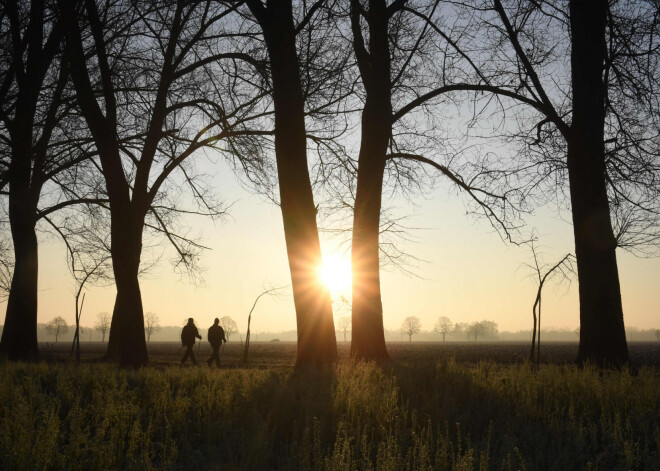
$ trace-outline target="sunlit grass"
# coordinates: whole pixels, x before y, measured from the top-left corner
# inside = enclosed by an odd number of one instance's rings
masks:
[[[294,377],[289,370],[211,370],[204,368],[150,368],[128,372],[106,365],[0,364],[0,469],[240,469],[343,470],[602,469],[660,469],[659,377],[655,370],[643,369],[636,375],[563,366],[543,366],[534,374],[527,365],[504,366],[490,363],[468,366],[450,361],[424,366],[399,364],[383,370],[369,364],[340,363],[336,372]]]

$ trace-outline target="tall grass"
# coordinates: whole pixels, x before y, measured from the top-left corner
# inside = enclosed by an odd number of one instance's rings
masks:
[[[212,370],[201,368],[125,371],[106,365],[83,366],[0,363],[0,468],[13,470],[80,469],[118,469],[253,470],[278,469],[313,470],[567,470],[660,469],[660,379],[656,370],[598,372],[594,369],[547,365],[532,373],[528,365],[500,365],[486,362],[472,367],[450,361],[431,365],[415,366],[400,364],[383,370],[371,364],[342,363],[335,371],[298,377],[284,370]]]

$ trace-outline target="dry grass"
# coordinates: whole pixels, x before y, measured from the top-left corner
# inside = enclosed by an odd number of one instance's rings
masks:
[[[263,345],[265,354],[279,352],[278,367],[211,369],[204,367],[151,367],[136,371],[122,371],[111,365],[31,364],[0,363],[0,469],[118,469],[253,470],[276,469],[307,470],[473,470],[527,469],[570,470],[660,469],[660,378],[655,368],[643,367],[638,372],[581,370],[569,365],[544,365],[535,373],[526,364],[466,363],[419,356],[401,357],[386,368],[341,361],[336,370],[296,377],[287,365],[289,345]]]

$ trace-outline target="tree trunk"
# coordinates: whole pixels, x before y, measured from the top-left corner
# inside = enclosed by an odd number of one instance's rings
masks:
[[[391,134],[392,108],[391,104],[390,61],[387,6],[384,0],[370,0],[368,14],[369,36],[369,57],[359,50],[364,46],[356,16],[353,17],[354,42],[366,93],[366,100],[362,116],[361,144],[359,157],[352,244],[352,266],[353,272],[352,331],[351,355],[359,359],[384,361],[388,359],[384,336],[383,315],[380,285],[379,245],[380,217],[382,202],[382,189],[388,144]]]
[[[318,268],[322,263],[321,251],[316,219],[316,212],[307,164],[303,90],[300,79],[291,1],[268,2],[266,17],[261,20],[270,57],[272,74],[275,118],[275,145],[282,215],[296,311],[298,340],[296,368],[312,365],[322,367],[333,363],[337,357],[336,339],[330,296],[326,286],[318,278]]]
[[[132,367],[138,367],[146,364],[148,360],[144,328],[144,316],[138,277],[139,268],[142,245],[141,241],[143,222],[143,218],[136,217],[132,219],[130,213],[124,213],[124,219],[111,215],[112,257],[113,267],[117,291],[114,309],[110,328],[110,332],[106,358],[113,360],[118,360],[121,366]]]
[[[580,309],[580,339],[578,363],[592,361],[601,366],[619,365],[628,362],[628,351],[626,342],[618,272],[615,252],[617,243],[613,234],[606,185],[604,134],[606,88],[603,77],[606,46],[605,38],[608,1],[584,2],[572,0],[570,4],[572,43],[571,59],[573,92],[573,117],[568,144],[568,165],[576,257],[578,270]]]
[[[30,191],[30,169],[29,160],[20,159],[13,155],[10,181],[9,198],[9,217],[14,248],[15,263],[11,286],[7,304],[5,323],[0,344],[0,353],[7,355],[10,360],[38,360],[37,325],[38,247],[35,226],[36,205]]]
[[[375,131],[369,120],[363,118],[362,142],[359,157],[357,187],[354,214],[352,245],[353,294],[352,303],[352,330],[351,355],[358,359],[384,361],[388,359],[384,335],[382,302],[381,298],[379,264],[379,238],[382,186],[385,164],[384,158],[387,142],[387,134],[382,140],[382,134]]]

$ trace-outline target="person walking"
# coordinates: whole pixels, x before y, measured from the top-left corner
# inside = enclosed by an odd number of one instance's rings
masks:
[[[186,347],[186,351],[181,361],[181,365],[183,365],[189,357],[191,358],[193,365],[196,365],[196,361],[193,350],[196,337],[200,340],[203,339],[199,333],[197,328],[194,323],[194,320],[191,316],[188,320],[187,325],[183,327],[181,334],[182,345]]]
[[[223,328],[219,324],[219,319],[215,317],[214,323],[208,330],[207,340],[208,340],[212,347],[212,355],[207,362],[210,367],[214,360],[218,369],[220,365],[219,351],[222,344],[226,342],[225,333]]]

